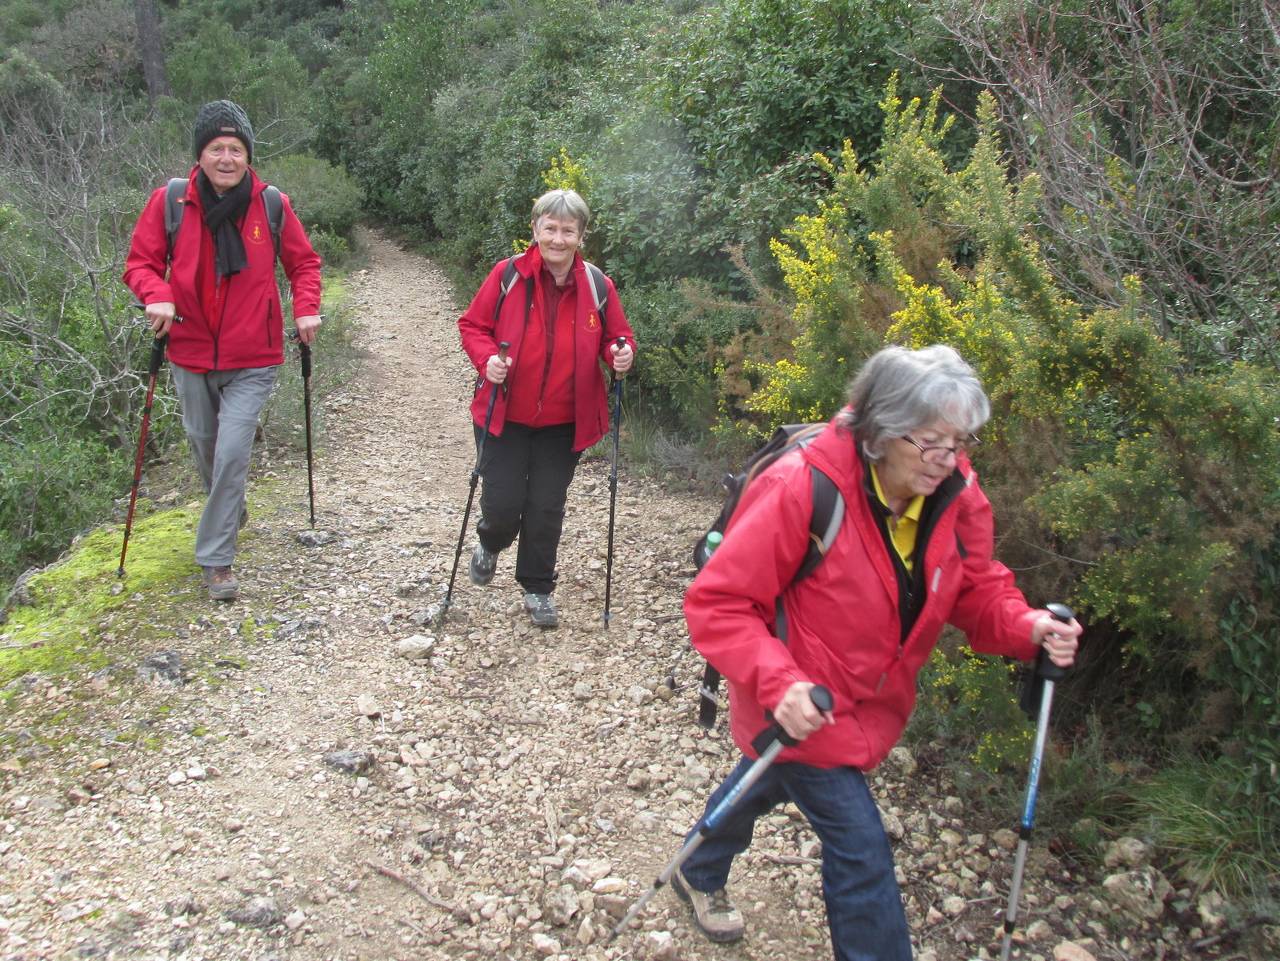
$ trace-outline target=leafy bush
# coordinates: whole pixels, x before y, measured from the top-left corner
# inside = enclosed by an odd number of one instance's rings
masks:
[[[1037,216],[1038,180],[1010,181],[989,97],[980,106],[978,139],[966,164],[952,171],[939,148],[946,127],[930,106],[900,102],[891,84],[885,102],[886,134],[878,160],[864,171],[849,150],[833,168],[833,188],[814,217],[801,218],[776,250],[797,303],[792,355],[754,367],[764,378],[742,406],[762,429],[837,406],[838,388],[863,353],[885,340],[908,344],[953,343],[978,367],[996,409],[978,465],[1003,527],[1010,518],[1017,535],[1002,546],[1031,598],[1072,597],[1092,625],[1081,667],[1065,686],[1094,693],[1104,722],[1120,721],[1150,746],[1179,741],[1223,747],[1246,731],[1261,764],[1237,765],[1226,773],[1247,778],[1231,790],[1274,793],[1276,674],[1262,669],[1277,639],[1274,547],[1270,546],[1280,522],[1280,475],[1268,466],[1280,462],[1280,399],[1274,370],[1238,363],[1192,366],[1144,310],[1141,286],[1128,280],[1129,298],[1123,308],[1085,310],[1058,287],[1029,230]],[[1199,719],[1224,704],[1252,720],[1210,734]],[[1051,553],[1019,545],[1026,541],[1049,546]],[[1069,707],[1068,724],[1081,713]]]
[[[935,649],[920,676],[918,700],[907,737],[910,742],[945,746],[949,755],[961,754],[979,772],[989,775],[1013,773],[1026,768],[1034,728],[1019,708],[1012,680],[1017,667],[1002,659],[983,656],[947,644]]]
[[[36,429],[6,439],[0,447],[0,581],[9,581],[31,565],[45,562],[62,550],[71,538],[99,522],[108,513],[113,499],[128,491],[129,475],[125,461],[100,441],[68,431],[50,436]]]
[[[309,231],[309,238],[313,247],[320,256],[325,265],[333,267],[346,265],[352,253],[351,245],[345,237],[322,228],[317,228]]]
[[[304,154],[292,154],[271,160],[255,167],[264,179],[279,186],[289,197],[293,208],[309,231],[323,230],[343,238],[350,238],[356,225],[364,215],[363,194],[357,182],[345,170],[317,157]]]

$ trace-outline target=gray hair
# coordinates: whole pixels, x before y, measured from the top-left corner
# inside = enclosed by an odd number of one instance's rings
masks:
[[[580,231],[585,233],[590,217],[590,210],[584,199],[573,189],[554,189],[545,193],[534,202],[531,218],[531,223],[535,226],[542,217],[571,218],[577,221]]]
[[[990,417],[990,403],[975,372],[952,347],[935,345],[918,350],[894,346],[884,348],[868,359],[850,385],[848,399],[852,409],[844,420],[867,459],[877,461],[883,456],[886,443],[937,421],[943,421],[964,433],[976,433]]]

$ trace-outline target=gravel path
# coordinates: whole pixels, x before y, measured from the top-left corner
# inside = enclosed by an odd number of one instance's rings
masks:
[[[474,452],[466,407],[473,381],[456,341],[457,298],[434,266],[371,236],[371,267],[354,278],[365,361],[358,379],[325,401],[328,432],[317,460],[317,536],[307,546],[303,467],[292,463],[259,483],[253,523],[237,564],[244,592],[234,605],[208,603],[193,576],[180,606],[190,620],[162,625],[182,659],[186,684],[171,686],[137,678],[138,649],[97,676],[20,683],[3,708],[6,728],[29,733],[29,749],[0,764],[0,958],[270,959],[589,958],[775,959],[829,957],[813,837],[797,814],[785,809],[763,822],[756,845],[736,871],[734,890],[748,917],[749,937],[736,947],[712,946],[692,930],[682,906],[664,891],[627,935],[606,944],[607,927],[650,882],[733,759],[724,729],[706,736],[693,721],[697,659],[688,651],[679,599],[690,575],[689,546],[716,506],[622,472],[612,626],[602,628],[609,464],[586,459],[573,486],[561,556],[561,629],[544,633],[528,628],[506,556],[488,589],[469,585],[463,556],[452,615],[440,632],[425,617],[449,578]],[[903,750],[873,778],[898,855],[921,960],[990,956],[1008,877],[1010,832],[983,833],[969,826],[942,773],[919,771]],[[1035,850],[1028,873],[1029,958],[1175,957],[1159,926],[1109,925],[1087,881]]]

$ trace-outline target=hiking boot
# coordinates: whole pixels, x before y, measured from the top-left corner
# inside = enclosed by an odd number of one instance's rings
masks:
[[[230,566],[204,567],[204,579],[211,599],[219,601],[230,601],[236,599],[238,592],[238,582]]]
[[[540,593],[525,593],[524,598],[524,607],[534,626],[545,629],[558,627],[558,613],[551,595]]]
[[[478,586],[486,586],[491,582],[496,568],[497,552],[491,552],[484,548],[482,544],[477,543],[471,557],[469,567],[469,576],[472,583]]]
[[[698,891],[690,886],[681,871],[677,870],[671,880],[672,887],[681,899],[690,905],[697,927],[711,940],[717,942],[730,942],[742,939],[745,928],[741,913],[730,902],[724,888],[708,893]]]

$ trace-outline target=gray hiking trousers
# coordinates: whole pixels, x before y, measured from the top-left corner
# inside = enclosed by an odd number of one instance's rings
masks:
[[[267,367],[193,373],[171,363],[173,379],[181,404],[184,428],[199,473],[208,498],[196,532],[195,561],[203,567],[229,566],[233,563],[241,513],[245,507],[245,494],[253,442],[260,414],[276,383],[277,367]]]

